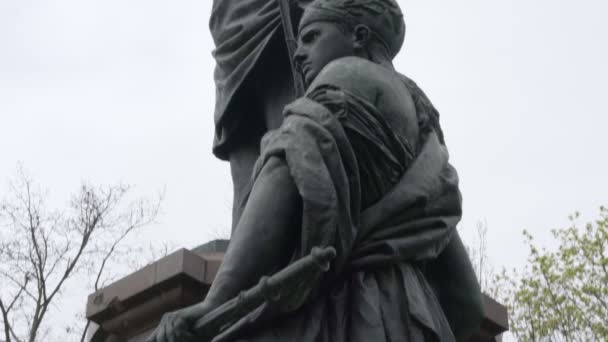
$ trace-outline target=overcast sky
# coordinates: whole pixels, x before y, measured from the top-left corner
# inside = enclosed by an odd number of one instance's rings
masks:
[[[212,44],[207,25],[211,0],[54,0],[0,0],[0,190],[21,161],[34,177],[49,190],[60,205],[83,179],[100,184],[123,182],[136,185],[139,192],[152,194],[165,187],[166,195],[160,224],[150,228],[145,237],[154,241],[171,240],[182,246],[194,247],[229,230],[232,189],[228,166],[211,155],[214,98]],[[415,80],[439,109],[453,163],[460,173],[465,212],[460,230],[467,241],[472,239],[477,220],[487,220],[489,253],[496,266],[521,266],[527,254],[520,231],[525,228],[548,243],[549,229],[566,225],[568,215],[578,209],[587,218],[595,216],[600,205],[608,205],[607,115],[608,43],[607,0],[467,0],[463,1],[409,0],[400,2],[407,22],[406,42],[395,63],[397,69]]]

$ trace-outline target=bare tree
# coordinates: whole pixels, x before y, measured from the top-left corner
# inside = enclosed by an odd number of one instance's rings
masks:
[[[41,190],[20,167],[17,177],[9,186],[8,197],[0,202],[0,312],[1,316],[0,339],[9,342],[32,342],[43,340],[52,328],[44,324],[69,280],[79,275],[92,279],[92,290],[97,290],[113,277],[110,266],[116,258],[123,258],[133,253],[132,247],[124,243],[142,227],[153,222],[159,211],[161,196],[154,200],[140,199],[128,202],[130,187],[123,185],[97,187],[84,183],[71,199],[65,210],[49,209],[46,193]],[[85,340],[88,321],[80,336],[80,341]]]
[[[481,291],[493,297],[497,295],[498,290],[497,285],[494,281],[495,275],[494,267],[487,254],[487,234],[488,228],[486,220],[482,221],[478,221],[475,228],[476,230],[476,237],[466,245],[466,249],[481,287]]]

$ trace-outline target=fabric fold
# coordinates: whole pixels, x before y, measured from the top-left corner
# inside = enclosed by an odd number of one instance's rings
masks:
[[[274,37],[280,31],[281,23],[280,12],[277,1],[259,0],[214,0],[209,27],[216,47],[213,53],[216,63],[214,74],[216,88],[214,118],[216,127],[213,146],[214,152],[218,157],[226,159],[225,150],[229,140],[233,138],[238,126],[243,119],[244,113],[235,113],[229,109],[246,80],[258,62],[263,52]]]
[[[433,130],[429,129],[415,156],[408,142],[394,134],[374,105],[342,89],[334,87],[323,87],[285,107],[284,121],[280,129],[267,133],[262,141],[261,154],[254,171],[254,178],[271,157],[278,157],[285,162],[302,199],[302,220],[299,246],[292,256],[295,260],[307,255],[313,247],[334,246],[338,254],[326,276],[293,289],[298,305],[289,304],[294,310],[275,315],[281,303],[264,305],[214,341],[282,341],[289,340],[331,342],[348,341],[400,341],[407,335],[410,341],[456,341],[453,331],[456,327],[445,314],[442,301],[445,287],[460,286],[459,291],[473,291],[472,296],[464,296],[459,304],[464,311],[474,307],[474,289],[468,283],[449,278],[443,284],[426,274],[433,267],[451,267],[454,263],[441,258],[443,251],[461,248],[455,227],[461,217],[461,200],[456,172],[449,163],[447,150]],[[459,271],[469,273],[466,260]],[[469,316],[469,325],[473,327],[475,317]],[[363,149],[374,153],[358,153]],[[373,179],[363,179],[364,173]],[[377,195],[365,197],[369,192]],[[429,273],[437,274],[436,268]]]

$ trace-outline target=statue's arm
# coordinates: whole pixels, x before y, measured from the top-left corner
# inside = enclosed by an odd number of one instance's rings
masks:
[[[263,167],[254,184],[250,195],[241,217],[236,227],[226,254],[205,300],[213,306],[217,306],[234,297],[240,292],[256,284],[261,276],[272,273],[287,263],[297,240],[293,236],[299,236],[299,222],[301,207],[301,200],[294,182],[284,161],[276,157],[271,157]]]
[[[192,335],[192,328],[197,320],[222,304],[236,296],[242,291],[254,286],[262,276],[270,274],[287,264],[292,253],[299,236],[299,222],[301,214],[301,200],[294,182],[284,161],[276,157],[271,157],[266,163],[257,177],[242,215],[235,229],[226,254],[205,300],[192,306],[165,315],[155,332],[147,342],[163,342],[182,341],[183,336]]]

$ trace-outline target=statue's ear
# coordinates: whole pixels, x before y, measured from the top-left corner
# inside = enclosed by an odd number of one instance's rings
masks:
[[[365,25],[361,24],[354,26],[353,35],[353,47],[356,49],[365,49],[368,45],[370,38],[371,32],[369,27]]]

